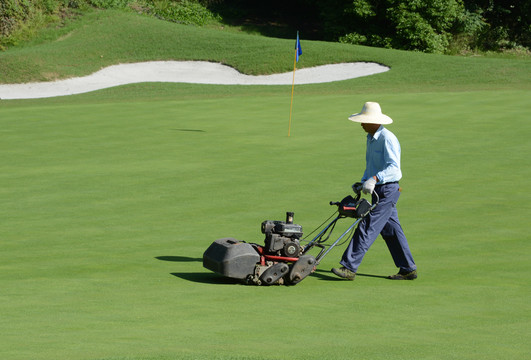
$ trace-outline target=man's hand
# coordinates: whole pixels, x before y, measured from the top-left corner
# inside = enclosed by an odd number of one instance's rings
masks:
[[[374,178],[376,177],[371,177],[363,183],[363,187],[362,189],[363,193],[368,194],[372,194],[374,190],[377,180]]]

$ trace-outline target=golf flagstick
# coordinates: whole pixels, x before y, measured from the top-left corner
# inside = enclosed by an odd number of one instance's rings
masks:
[[[288,133],[288,137],[290,137],[291,126],[292,112],[293,99],[294,87],[294,81],[295,77],[296,65],[299,59],[299,56],[302,55],[302,51],[300,45],[299,37],[299,33],[297,30],[297,37],[295,49],[294,64],[293,74],[292,87],[291,94],[290,113],[289,120]]]

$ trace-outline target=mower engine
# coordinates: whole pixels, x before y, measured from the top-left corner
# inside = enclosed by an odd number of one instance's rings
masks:
[[[293,212],[288,212],[286,215],[286,222],[266,220],[262,223],[261,228],[262,233],[266,235],[265,242],[265,250],[267,254],[289,257],[299,257],[301,250],[299,239],[303,235],[302,226],[293,223]]]
[[[217,240],[206,250],[203,256],[203,267],[227,277],[244,280],[248,284],[262,285],[283,284],[297,284],[314,270],[316,259],[310,255],[303,255],[300,240],[303,234],[302,226],[293,223],[293,212],[287,212],[286,221],[275,221],[267,220],[261,223],[261,231],[265,235],[264,246],[248,243],[231,238],[225,238]]]

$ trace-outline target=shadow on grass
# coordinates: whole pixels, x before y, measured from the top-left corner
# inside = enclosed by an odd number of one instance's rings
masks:
[[[238,280],[225,277],[221,275],[209,272],[172,272],[171,275],[187,281],[206,284],[231,285],[238,284],[242,284],[242,282]],[[154,258],[161,261],[178,262],[201,262],[204,260],[201,258],[190,257],[184,256],[158,256]]]
[[[193,282],[207,284],[229,285],[242,284],[242,281],[226,277],[215,273],[205,272],[173,272],[172,275],[181,279]],[[319,280],[332,281],[346,281],[338,277],[328,270],[316,269],[316,271],[310,275],[319,279]],[[203,258],[198,258],[182,256],[156,256],[157,260],[173,262],[202,262]],[[357,276],[387,279],[387,276],[369,274],[357,273]]]
[[[368,277],[379,278],[388,280],[387,276],[377,275],[367,274],[357,273],[357,276]]]
[[[171,129],[175,131],[186,132],[194,132],[205,133],[206,131],[199,129]]]
[[[319,280],[334,281],[344,281],[344,279],[339,278],[329,271],[326,270],[316,269],[316,271],[309,276],[312,276],[318,278]]]
[[[312,274],[315,277],[319,278],[320,280],[335,281],[344,281],[344,279],[340,278],[331,272],[332,271],[318,269]],[[387,276],[369,274],[357,273],[356,276],[367,277],[379,278],[387,280]]]
[[[198,272],[175,272],[170,274],[181,279],[193,282],[206,284],[227,285],[240,285],[243,283],[237,279],[228,278],[214,273]]]
[[[162,261],[179,262],[201,262],[204,260],[201,258],[197,258],[181,256],[159,256],[155,257],[155,258]]]
[[[207,284],[229,285],[242,284],[242,281],[226,277],[215,273],[205,272],[175,272],[170,274],[181,279],[193,282]],[[316,269],[316,271],[310,275],[319,279],[319,280],[332,281],[346,281],[338,277],[328,270]],[[182,256],[156,256],[157,260],[173,262],[202,262],[203,258],[198,258]],[[387,279],[387,276],[358,273],[357,276]]]

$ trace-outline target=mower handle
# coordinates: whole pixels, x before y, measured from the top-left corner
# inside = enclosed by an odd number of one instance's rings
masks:
[[[376,191],[373,191],[373,193],[376,197],[376,201],[373,205],[372,203],[372,208],[374,208],[377,204],[378,206],[379,201],[379,197]],[[334,205],[338,206],[342,203],[340,202],[329,201],[331,202],[329,203],[332,207]],[[356,200],[359,200],[360,196],[361,198],[361,193],[356,193]]]
[[[379,196],[377,192],[375,191],[373,191],[373,193],[376,197],[376,201],[373,205],[373,209],[376,205],[378,205],[380,198],[379,200]]]

